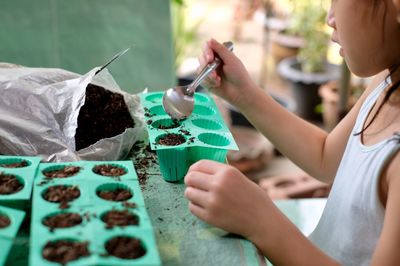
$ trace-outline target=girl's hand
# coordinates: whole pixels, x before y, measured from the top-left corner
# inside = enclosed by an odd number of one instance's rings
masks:
[[[246,94],[248,94],[250,89],[253,89],[257,87],[252,80],[241,61],[235,56],[233,52],[229,51],[225,46],[213,39],[212,39],[204,44],[203,53],[199,59],[200,65],[199,69],[202,69],[204,66],[213,61],[215,54],[222,60],[222,64],[214,71],[210,73],[203,83],[208,88],[215,94],[222,97],[232,104],[236,106],[240,105],[241,98]]]
[[[241,235],[251,240],[253,238],[260,235],[260,231],[265,227],[265,220],[268,213],[269,206],[273,204],[265,192],[257,185],[248,179],[239,171],[234,167],[213,161],[205,160],[201,160],[191,166],[185,178],[186,186],[185,195],[189,201],[189,210],[196,216],[210,224],[214,225],[227,231]]]

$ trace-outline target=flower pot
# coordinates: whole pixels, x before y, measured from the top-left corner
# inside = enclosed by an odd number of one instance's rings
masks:
[[[321,85],[318,91],[319,94],[322,99],[322,116],[324,127],[327,131],[331,131],[338,123],[341,117],[339,106],[340,97],[338,83],[335,81],[331,81],[327,83],[322,85]],[[356,102],[356,97],[350,95],[347,102],[346,110],[343,112],[347,113]]]
[[[304,39],[298,36],[287,34],[282,31],[278,31],[280,32],[275,32],[271,33],[270,41],[271,45],[270,52],[274,63],[277,64],[282,60],[286,58],[295,56],[298,54],[299,50],[304,44]]]
[[[291,84],[289,87],[295,103],[295,113],[302,118],[310,120],[321,120],[321,115],[315,111],[316,107],[321,103],[321,98],[318,93],[318,90],[321,85],[332,80],[338,80],[340,77],[340,67],[332,64],[326,63],[324,72],[312,73],[306,73],[301,70],[300,63],[296,57],[291,57],[282,60],[278,65],[278,73]]]

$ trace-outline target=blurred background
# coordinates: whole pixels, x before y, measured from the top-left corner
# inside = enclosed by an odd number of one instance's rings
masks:
[[[0,62],[33,67],[61,68],[77,73],[84,74],[94,67],[103,65],[117,53],[129,47],[130,51],[108,68],[122,89],[136,94],[147,88],[151,91],[160,91],[179,83],[183,85],[191,82],[198,66],[197,58],[204,42],[211,38],[221,41],[233,40],[234,52],[243,62],[253,79],[265,93],[271,94],[282,106],[329,132],[348,111],[369,81],[351,75],[338,53],[338,46],[330,42],[330,30],[324,23],[330,0],[120,0],[116,1],[98,0],[71,0],[67,1],[47,0],[1,0],[0,5]],[[329,191],[329,184],[320,183],[302,171],[277,151],[270,142],[259,134],[236,109],[220,99],[216,100],[241,150],[228,153],[228,162],[243,172],[250,178],[261,185],[274,199],[289,198],[324,197]]]
[[[327,26],[325,21],[330,1],[324,0],[224,0],[217,1],[206,0],[175,1],[172,11],[176,59],[175,63],[178,82],[185,84],[190,82],[198,65],[197,58],[204,42],[213,37],[220,41],[233,40],[235,44],[234,52],[243,62],[253,79],[265,92],[270,94],[286,108],[307,120],[328,131],[332,130],[337,123],[349,110],[366,86],[369,81],[351,75],[339,54],[339,46],[330,41],[331,29]],[[223,111],[241,151],[228,153],[229,162],[259,184],[275,199],[325,197],[329,192],[330,184],[324,184],[305,173],[276,150],[270,142],[258,133],[236,109],[222,101],[219,108]]]

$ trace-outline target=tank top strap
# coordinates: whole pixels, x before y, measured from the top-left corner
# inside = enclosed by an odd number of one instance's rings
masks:
[[[389,75],[387,78],[386,78],[378,85],[376,87],[368,96],[362,105],[359,112],[353,131],[353,133],[359,132],[364,124],[364,122],[368,115],[371,110],[381,94],[391,83],[391,79]]]

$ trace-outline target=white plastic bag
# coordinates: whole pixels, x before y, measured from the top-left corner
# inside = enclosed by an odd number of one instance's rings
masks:
[[[147,137],[139,97],[122,91],[106,69],[95,75],[100,68],[96,67],[83,76],[61,69],[14,67],[16,68],[2,68],[0,63],[0,153],[10,155],[33,156],[41,156],[44,161],[108,160],[116,160],[124,158],[128,153],[136,141],[146,141]],[[84,105],[86,88],[89,83],[95,84],[113,92],[122,94],[135,124],[134,128],[128,128],[123,133],[113,137],[102,139],[86,148],[75,152],[75,135],[80,108]]]

